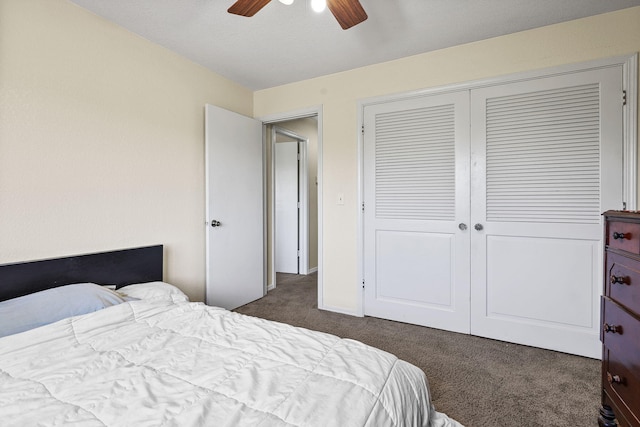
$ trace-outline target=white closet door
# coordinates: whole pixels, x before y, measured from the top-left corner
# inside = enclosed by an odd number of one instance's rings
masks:
[[[468,91],[366,106],[364,110],[364,246],[365,314],[404,322],[469,333],[469,229],[465,229],[469,215],[469,162]]]
[[[471,227],[472,279],[471,334],[592,357],[600,357],[599,328],[599,298],[602,276],[602,211],[622,208],[622,67],[609,68],[473,90],[471,94],[472,157],[471,222],[481,230]]]

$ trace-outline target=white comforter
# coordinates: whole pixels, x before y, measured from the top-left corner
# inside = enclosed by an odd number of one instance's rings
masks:
[[[242,315],[197,303],[176,303],[156,300],[128,302],[93,313],[75,317],[33,330],[0,339],[0,425],[5,426],[52,426],[56,425],[111,426],[401,426],[455,425],[447,417],[432,410],[426,380],[422,371],[390,354],[355,341]]]

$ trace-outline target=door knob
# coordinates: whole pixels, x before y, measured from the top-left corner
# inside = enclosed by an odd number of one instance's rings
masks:
[[[222,224],[220,222],[216,220],[212,220],[211,222],[211,226],[214,227],[218,227]]]
[[[475,230],[479,231],[483,230],[483,225],[479,223],[478,223],[474,225]]]
[[[467,229],[467,225],[465,223],[461,223],[458,225],[459,229],[463,231]]]

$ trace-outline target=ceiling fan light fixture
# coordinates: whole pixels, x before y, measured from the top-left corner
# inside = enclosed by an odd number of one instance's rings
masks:
[[[317,13],[321,13],[322,12],[326,9],[327,5],[327,4],[326,0],[311,0],[311,6],[313,10]]]
[[[368,17],[359,0],[310,0],[312,9],[318,13],[322,12],[327,7],[344,30],[348,29],[365,21]],[[253,16],[272,1],[270,0],[236,0],[234,4],[228,9],[229,13],[242,16],[249,17]],[[278,0],[282,3],[288,5],[292,4],[294,0]]]
[[[282,3],[286,5],[290,5],[293,4],[294,0],[278,0]]]

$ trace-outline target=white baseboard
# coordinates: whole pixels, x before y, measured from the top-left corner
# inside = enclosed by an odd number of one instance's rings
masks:
[[[318,271],[318,267],[313,267],[308,270],[307,275],[312,274]]]
[[[271,284],[267,285],[267,291],[271,291],[271,290],[275,289],[275,285],[274,284]]]
[[[321,310],[333,312],[352,316],[357,317],[365,317],[356,311],[347,310],[340,308],[324,305],[317,307]]]

